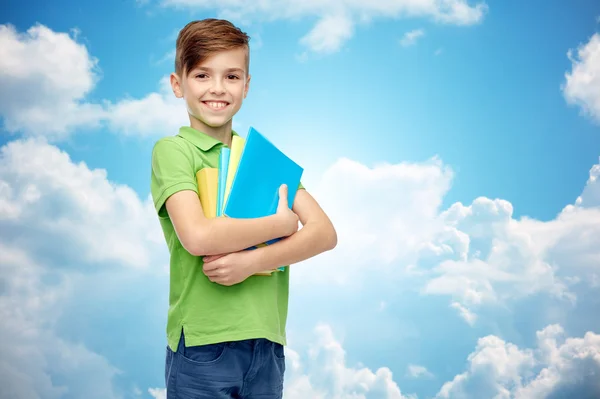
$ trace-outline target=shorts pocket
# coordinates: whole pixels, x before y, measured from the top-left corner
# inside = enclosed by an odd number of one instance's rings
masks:
[[[227,343],[217,343],[213,344],[185,347],[184,346],[182,353],[182,359],[187,362],[196,365],[212,365],[218,363],[225,357],[228,347]]]
[[[282,387],[284,382],[284,376],[286,369],[286,362],[284,350],[284,346],[276,342],[272,342],[270,346],[271,346],[272,355],[270,376],[268,385],[269,385],[278,389]]]
[[[278,343],[273,342],[272,346],[273,354],[277,359],[284,360],[285,358],[284,346]]]

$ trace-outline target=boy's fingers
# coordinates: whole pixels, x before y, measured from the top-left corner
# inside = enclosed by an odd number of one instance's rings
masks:
[[[219,265],[216,263],[204,263],[203,268],[203,270],[205,274],[213,271],[218,269]]]
[[[208,263],[218,259],[226,255],[222,254],[220,255],[208,255],[203,257],[203,262]]]
[[[280,203],[283,204],[287,205],[287,186],[284,184],[282,184],[279,189],[279,193]]]
[[[221,284],[223,284],[226,280],[226,278],[222,276],[209,276],[209,280],[214,283]]]

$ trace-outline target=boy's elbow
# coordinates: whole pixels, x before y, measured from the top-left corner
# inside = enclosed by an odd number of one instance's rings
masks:
[[[187,237],[187,239],[183,239],[181,240],[181,244],[186,251],[190,254],[194,256],[202,256],[206,254],[202,253],[206,251],[205,250],[195,238],[196,237]]]
[[[324,241],[326,245],[325,246],[325,250],[328,251],[332,250],[337,246],[338,240],[337,233],[334,227],[330,221],[329,226],[329,228],[325,230],[328,232],[325,240]]]
[[[337,246],[338,240],[337,233],[335,229],[332,225],[332,230],[330,244],[330,248],[328,249],[332,250]]]
[[[185,237],[182,237],[181,243],[185,250],[189,253],[194,256],[203,256],[210,255],[211,253],[206,236],[206,234],[199,232],[196,232],[189,234]]]

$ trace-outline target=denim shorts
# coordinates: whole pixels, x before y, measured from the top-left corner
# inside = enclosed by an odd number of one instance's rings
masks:
[[[254,398],[269,399],[281,399],[283,395],[283,389],[285,366],[284,349],[282,345],[265,339],[253,339],[197,346],[185,347],[183,331],[176,353],[167,346],[165,368],[165,381],[167,393],[167,399],[250,399]]]

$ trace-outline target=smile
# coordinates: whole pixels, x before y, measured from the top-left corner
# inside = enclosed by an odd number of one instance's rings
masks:
[[[212,110],[221,110],[226,108],[229,104],[229,103],[222,101],[203,101],[202,103]]]

